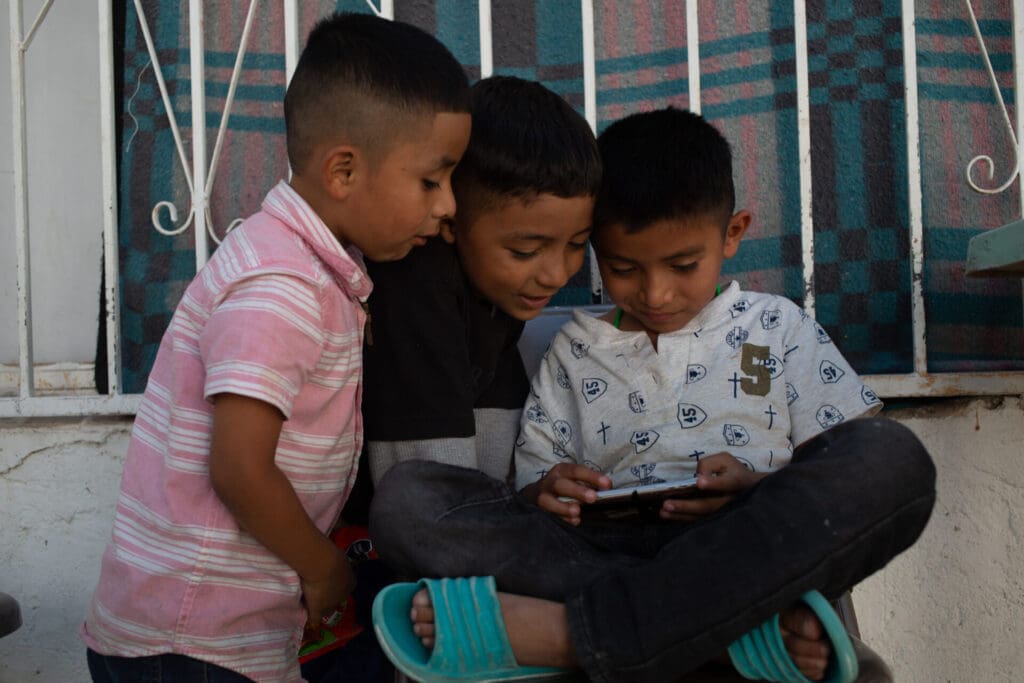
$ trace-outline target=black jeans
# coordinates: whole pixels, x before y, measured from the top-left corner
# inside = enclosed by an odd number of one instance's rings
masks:
[[[494,575],[500,590],[565,602],[573,642],[581,665],[592,681],[666,681],[692,670],[723,651],[734,640],[813,588],[833,598],[881,567],[916,540],[926,525],[935,499],[935,468],[925,449],[909,430],[885,418],[870,418],[843,423],[801,446],[788,466],[770,476],[709,518],[691,524],[588,522],[574,528],[524,500],[504,484],[475,471],[423,461],[409,461],[393,467],[378,486],[371,510],[370,532],[382,557],[401,575],[412,577]]]
[[[183,655],[167,654],[138,657],[122,657],[103,655],[87,648],[87,657],[90,674],[94,683],[244,683],[251,682],[250,678],[219,666]]]

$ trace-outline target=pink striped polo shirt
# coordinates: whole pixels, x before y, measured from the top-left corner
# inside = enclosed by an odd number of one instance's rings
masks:
[[[261,211],[231,232],[187,289],[164,336],[134,424],[116,508],[112,538],[104,554],[98,586],[81,633],[87,645],[98,653],[131,657],[177,652],[233,670],[259,681],[299,680],[297,652],[305,619],[297,573],[241,529],[212,489],[208,465],[213,409],[210,397],[225,392],[247,396],[275,405],[286,418],[277,448],[276,465],[286,474],[313,522],[325,532],[333,525],[354,481],[362,442],[361,393],[362,340],[365,315],[359,304],[372,290],[358,253],[350,256],[306,202],[283,180],[266,196]]]

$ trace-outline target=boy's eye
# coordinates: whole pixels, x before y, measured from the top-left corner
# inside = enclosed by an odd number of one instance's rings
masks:
[[[609,272],[616,276],[626,276],[630,274],[635,271],[635,268],[627,266],[609,266]]]
[[[698,266],[697,262],[691,262],[684,264],[676,264],[672,266],[673,270],[680,272],[686,272],[694,270]]]
[[[587,246],[587,241],[576,243],[578,242],[569,242],[569,248],[575,250],[584,250]]]
[[[540,252],[537,250],[527,252],[514,249],[508,249],[514,258],[526,260],[535,256]]]
[[[441,185],[439,183],[428,179],[423,179],[422,182],[424,189],[429,191],[438,189]]]

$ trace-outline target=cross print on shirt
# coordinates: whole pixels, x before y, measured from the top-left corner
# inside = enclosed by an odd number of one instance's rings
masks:
[[[739,378],[738,373],[734,372],[732,378],[727,380],[733,384],[733,397],[734,399],[738,397],[738,386],[742,380]]]

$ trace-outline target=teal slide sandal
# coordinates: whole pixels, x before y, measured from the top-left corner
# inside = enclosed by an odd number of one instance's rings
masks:
[[[493,576],[449,579],[424,579],[416,583],[401,583],[388,586],[377,595],[373,605],[373,622],[378,641],[387,656],[403,674],[421,683],[511,681],[556,679],[571,674],[571,670],[549,667],[525,667],[518,665],[514,657],[504,624]],[[424,587],[428,590],[435,612],[435,644],[432,650],[425,648],[413,631],[410,613],[412,597]]]
[[[771,618],[735,641],[728,649],[733,665],[740,674],[749,679],[773,681],[779,683],[812,683],[797,668],[785,649],[779,627],[779,614]],[[851,642],[839,618],[823,596],[815,590],[802,595],[801,600],[813,610],[821,622],[832,646],[830,660],[823,683],[852,683],[858,676],[857,658]]]

